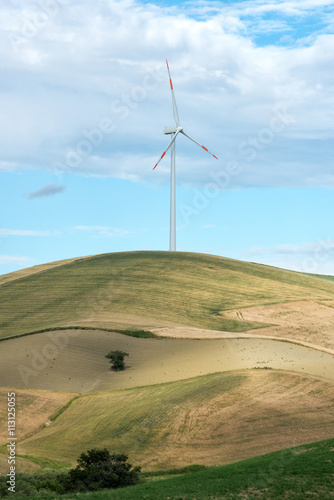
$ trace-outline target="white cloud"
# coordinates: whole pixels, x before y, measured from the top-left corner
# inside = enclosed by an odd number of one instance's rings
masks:
[[[106,236],[117,237],[122,237],[126,236],[131,233],[130,232],[126,230],[107,226],[77,226],[73,228],[76,230],[94,232],[100,235]]]
[[[0,264],[6,264],[23,265],[30,261],[31,261],[31,259],[27,257],[23,256],[14,256],[4,255],[0,255]]]
[[[327,274],[334,275],[334,239],[329,237],[324,239],[320,239],[316,241],[306,242],[299,244],[284,244],[275,246],[261,247],[253,247],[243,254],[247,259],[251,259],[252,261],[307,273],[320,274]]]
[[[249,0],[251,1],[237,2],[232,6],[232,10],[238,9],[238,11],[243,13],[243,15],[257,15],[272,12],[284,14],[291,16],[300,16],[310,11],[318,10],[325,7],[333,6],[333,0],[303,0],[302,2],[298,0],[274,0],[267,2],[256,0]]]
[[[164,59],[169,59],[181,121],[186,130],[222,158],[217,166],[201,151],[180,140],[177,145],[178,181],[185,184],[202,184],[210,180],[207,173],[211,169],[223,169],[230,160],[238,161],[243,169],[232,186],[323,186],[332,174],[331,155],[334,137],[333,115],[334,111],[333,87],[334,35],[325,32],[331,21],[328,9],[334,5],[332,0],[285,1],[213,2],[194,2],[172,7],[164,7],[132,1],[84,2],[64,2],[59,0],[57,11],[29,37],[24,30],[25,23],[36,25],[36,14],[41,8],[31,1],[1,7],[0,29],[2,40],[0,56],[4,70],[0,88],[0,102],[4,124],[0,126],[0,169],[39,168],[53,172],[59,181],[67,171],[83,175],[112,176],[136,181],[167,182],[169,162],[166,158],[152,175],[151,169],[169,141],[162,133],[164,126],[173,124],[171,101]],[[316,14],[321,20],[319,31],[302,30],[299,41],[292,37],[290,45],[261,44],[254,34],[280,33],[292,36],[295,32],[291,22]],[[280,128],[271,126],[275,110],[285,108],[293,119]],[[251,140],[256,143],[251,148],[256,157],[252,160],[239,147]],[[12,33],[25,38],[25,42],[13,46]],[[267,13],[280,14],[278,19],[267,19]]]
[[[21,165],[16,162],[12,161],[4,161],[0,160],[0,172],[8,172],[13,171],[20,168]]]
[[[311,255],[322,249],[325,252],[334,254],[334,239],[328,238],[323,240],[319,240],[315,242],[307,242],[299,244],[283,244],[275,246],[263,247],[254,247],[248,250],[248,255],[256,255],[279,254],[286,254],[291,255],[296,254]]]
[[[51,234],[51,232],[49,231],[44,231],[24,230],[8,229],[4,228],[0,228],[0,237],[1,235],[8,236],[47,236]]]

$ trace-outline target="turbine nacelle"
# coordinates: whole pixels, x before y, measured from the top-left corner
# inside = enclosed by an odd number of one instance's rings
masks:
[[[177,133],[182,131],[183,129],[183,128],[179,126],[176,126],[172,127],[168,127],[163,130],[163,133],[166,135]]]

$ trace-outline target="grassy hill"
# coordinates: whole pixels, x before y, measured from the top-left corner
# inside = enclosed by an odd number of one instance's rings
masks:
[[[31,436],[20,439],[20,455],[29,456],[74,464],[80,453],[94,447],[106,447],[110,450],[129,454],[131,460],[149,470],[183,466],[195,463],[209,465],[227,463],[295,445],[327,438],[334,435],[333,410],[334,398],[332,382],[315,377],[289,372],[270,370],[243,370],[232,372],[218,373],[174,382],[130,389],[86,394],[78,397],[49,425],[43,428],[37,428]]]
[[[19,470],[33,471],[43,467],[60,468],[73,465],[81,452],[94,447],[106,447],[111,451],[128,453],[131,461],[147,470],[181,467],[191,464],[214,465],[229,463],[266,453],[334,436],[333,409],[334,398],[332,354],[282,341],[251,338],[255,331],[264,336],[306,342],[328,349],[333,348],[334,283],[331,277],[312,276],[261,265],[207,255],[175,252],[128,252],[107,254],[50,263],[0,276],[0,338],[1,342],[0,377],[2,385],[16,387],[19,437]],[[317,444],[302,449],[249,461],[178,478],[167,479],[120,491],[89,495],[85,498],[155,498],[187,499],[232,498],[278,498],[283,491],[288,491],[288,498],[305,498],[305,492],[319,491],[326,499],[333,476],[326,480],[324,472],[333,467],[332,448]],[[111,330],[158,329],[177,331],[189,331],[190,338],[135,338],[118,334]],[[110,349],[120,349],[130,353],[127,370],[119,374],[110,370],[105,355]],[[191,340],[191,330],[246,332],[249,338]],[[0,389],[0,428],[6,436],[6,389]],[[316,467],[325,459],[318,481],[301,470],[313,461]],[[5,438],[0,444],[0,470],[7,471]],[[22,380],[22,367],[30,369],[29,382]],[[38,335],[23,336],[38,331]]]
[[[211,329],[239,332],[264,326],[260,323],[224,317],[224,312],[238,308],[303,300],[334,301],[334,283],[302,274],[257,264],[200,254],[174,252],[127,252],[100,255],[39,266],[4,276],[0,280],[0,339],[54,327],[75,326],[88,326],[104,328],[148,328],[185,325]]]
[[[257,499],[264,498],[270,500],[283,499],[302,500],[313,498],[324,500],[328,500],[334,497],[333,459],[334,439],[330,439],[325,441],[317,442],[276,452],[232,464],[195,471],[201,467],[196,467],[178,470],[163,471],[155,476],[145,477],[142,484],[118,489],[107,489],[92,493],[81,493],[62,495],[56,495],[58,500],[66,499],[73,500],[74,496],[79,500],[158,500],[220,500]],[[55,500],[55,494],[46,494],[41,492],[33,496],[21,495],[25,498],[37,498]],[[24,486],[23,480],[18,476],[17,483],[17,492],[23,492]],[[14,498],[21,497],[17,495],[9,494]],[[38,474],[34,482],[38,482]]]
[[[186,474],[179,477],[166,478],[162,480],[118,490],[105,490],[100,493],[77,495],[77,499],[94,500],[106,499],[115,500],[199,500],[226,499],[233,500],[245,498],[250,499],[257,499],[262,498],[271,499],[288,498],[292,500],[312,498],[327,500],[334,497],[334,481],[333,477],[334,467],[334,439],[329,440],[273,453],[233,464],[212,468],[208,470]],[[67,499],[74,496],[66,495]]]

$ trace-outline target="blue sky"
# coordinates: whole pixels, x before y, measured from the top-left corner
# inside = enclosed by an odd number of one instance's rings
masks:
[[[137,250],[167,250],[169,239],[169,153],[153,172],[153,167],[168,143],[163,128],[174,124],[165,58],[169,60],[181,123],[185,129],[218,156],[218,162],[184,137],[177,139],[177,249],[214,254],[308,272],[334,274],[333,194],[334,82],[334,0],[211,2],[206,1],[172,2],[42,0],[38,2],[13,0],[1,6],[0,153],[1,200],[0,237],[0,274],[45,262],[107,252]]]

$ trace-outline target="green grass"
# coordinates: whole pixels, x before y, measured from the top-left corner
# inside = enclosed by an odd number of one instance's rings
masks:
[[[334,282],[334,276],[328,275],[322,275],[306,273],[306,275],[313,277],[317,277],[316,278],[330,281]]]
[[[104,490],[100,492],[82,494],[57,496],[44,495],[40,498],[66,499],[91,500],[198,500],[258,499],[262,498],[275,500],[286,498],[295,500],[316,499],[328,500],[334,497],[334,439],[323,441],[280,451],[224,466],[214,467],[198,472],[190,472],[178,477],[163,477],[159,480],[151,481],[138,485],[115,490]]]
[[[70,468],[70,464],[64,462],[42,458],[29,456],[30,455],[22,455],[18,454],[17,456],[21,458],[23,458],[32,462],[38,465],[39,465],[42,470],[46,469],[49,470],[66,470]]]
[[[117,329],[113,329],[112,331],[126,335],[138,338],[159,338],[155,334],[151,332],[146,330],[128,329],[123,330]]]
[[[263,325],[226,318],[222,315],[225,311],[237,308],[302,300],[334,300],[334,283],[299,273],[279,269],[267,266],[200,254],[173,252],[152,252],[148,251],[104,254],[55,265],[51,267],[32,268],[31,275],[28,269],[25,275],[12,273],[10,281],[4,281],[0,286],[0,337],[4,338],[57,327],[78,326],[123,330],[147,330],[162,326],[184,325],[238,332]]]
[[[77,396],[75,397],[69,401],[61,408],[56,412],[50,416],[49,420],[52,422],[56,420],[65,410],[69,408],[73,401],[79,398],[79,396]]]
[[[135,329],[125,329],[105,328],[89,326],[71,326],[63,327],[54,327],[46,328],[38,330],[26,332],[21,334],[13,335],[6,337],[0,338],[0,341],[5,340],[24,337],[29,335],[33,335],[41,333],[64,330],[93,330],[114,332],[121,333],[121,334],[138,338],[161,338],[156,335],[152,332],[147,330]]]

